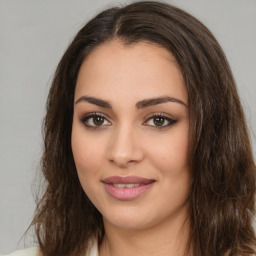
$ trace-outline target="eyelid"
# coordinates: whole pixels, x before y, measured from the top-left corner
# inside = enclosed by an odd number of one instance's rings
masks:
[[[152,112],[148,114],[143,118],[144,120],[145,121],[146,121],[150,118],[157,116],[159,116],[167,118],[174,120],[175,120],[177,119],[170,114],[163,112]]]

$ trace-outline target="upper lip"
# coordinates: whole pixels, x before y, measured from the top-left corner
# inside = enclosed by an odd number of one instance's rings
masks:
[[[108,177],[102,180],[103,183],[112,184],[147,184],[151,183],[155,181],[154,179],[149,179],[141,177],[135,176],[110,176],[112,177]]]

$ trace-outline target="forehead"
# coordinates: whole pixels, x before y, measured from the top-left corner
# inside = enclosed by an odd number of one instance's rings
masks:
[[[120,98],[125,99],[129,97],[139,100],[149,97],[153,97],[166,95],[178,97],[187,103],[187,92],[183,77],[179,66],[173,55],[163,47],[153,44],[145,42],[136,43],[129,45],[125,45],[119,40],[113,40],[96,47],[83,62],[79,71],[75,94],[76,98],[85,94],[94,94],[100,97],[112,99],[115,94]]]

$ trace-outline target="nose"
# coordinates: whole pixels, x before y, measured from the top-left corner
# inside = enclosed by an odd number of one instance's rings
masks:
[[[140,140],[139,135],[137,132],[132,129],[128,127],[123,127],[119,129],[117,129],[114,133],[113,131],[113,135],[110,139],[110,142],[108,150],[108,156],[107,156],[109,161],[114,164],[121,168],[125,168],[142,161],[144,157],[144,153],[142,148],[142,144]]]

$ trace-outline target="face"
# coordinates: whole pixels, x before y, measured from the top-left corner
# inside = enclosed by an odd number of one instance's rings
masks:
[[[119,228],[132,229],[142,229],[172,221],[185,218],[187,211],[187,201],[191,180],[188,163],[188,135],[189,131],[188,100],[186,87],[179,67],[174,57],[164,48],[148,43],[138,43],[128,46],[123,45],[120,41],[115,40],[98,46],[84,61],[79,72],[75,91],[74,112],[72,132],[72,150],[79,178],[84,191],[103,216],[104,224],[108,223]]]

